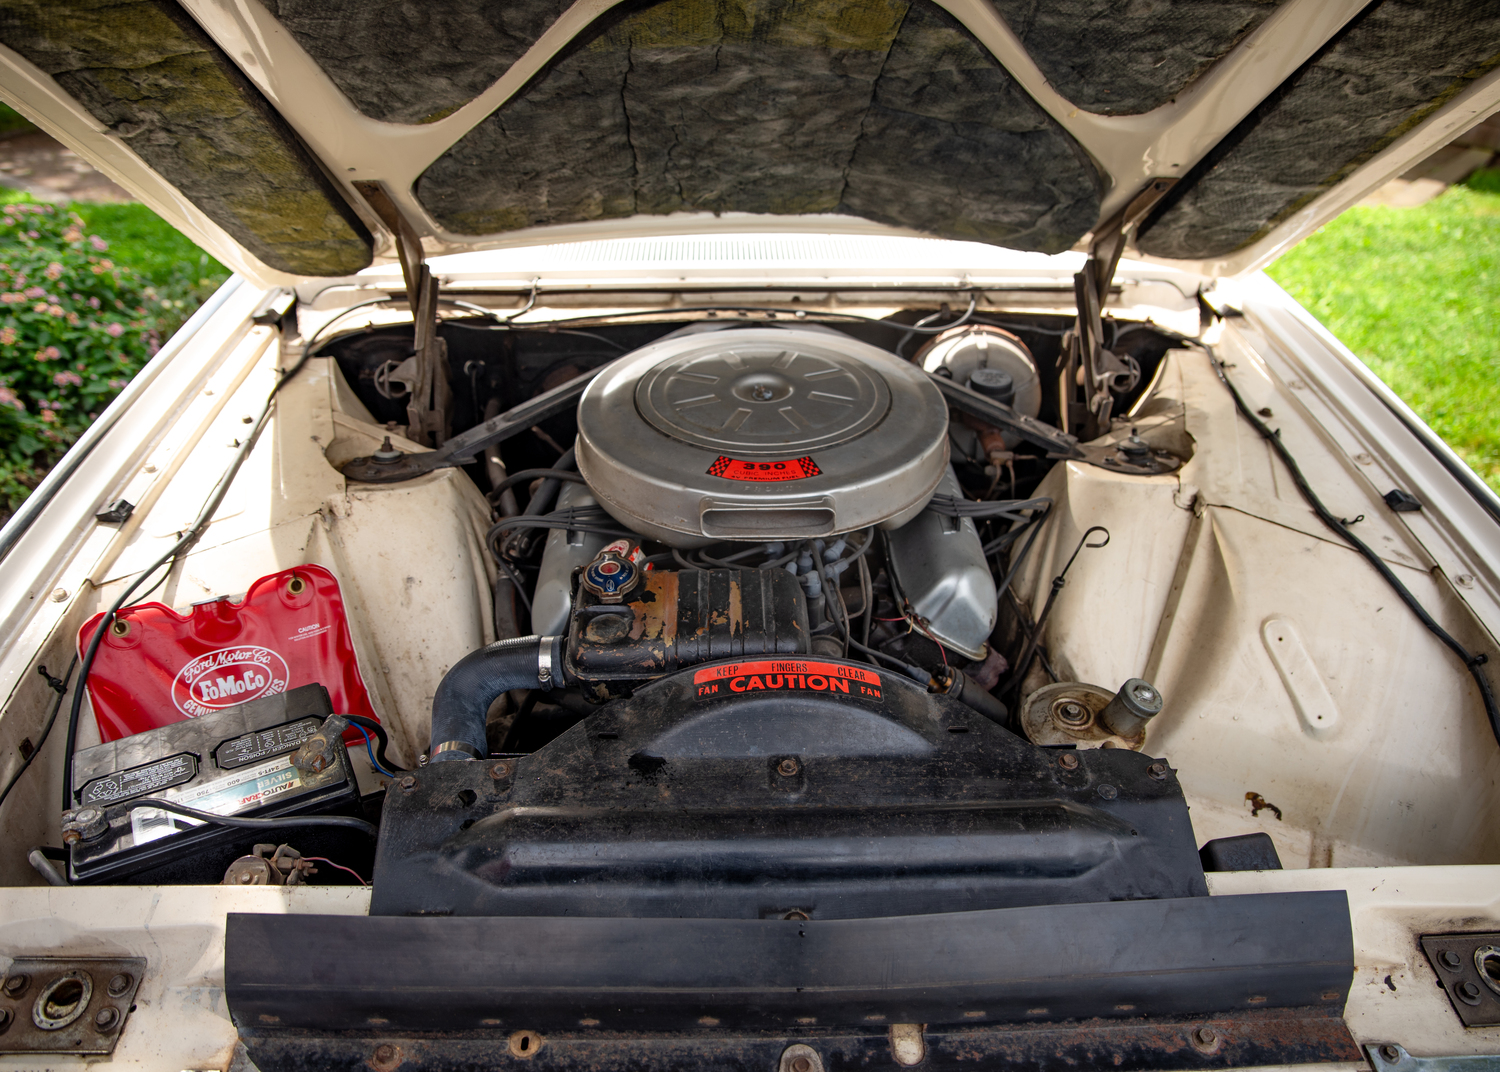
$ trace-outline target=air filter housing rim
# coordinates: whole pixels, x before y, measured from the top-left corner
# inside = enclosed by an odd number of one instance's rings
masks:
[[[948,463],[947,404],[923,372],[889,353],[838,333],[791,326],[733,329],[729,331],[675,335],[649,345],[590,384],[579,403],[578,466],[602,507],[631,530],[674,547],[696,547],[723,540],[787,540],[832,535],[872,526],[897,528],[921,511],[942,478]],[[804,347],[855,359],[880,380],[891,401],[885,417],[856,437],[812,450],[817,476],[763,483],[729,479],[709,474],[721,452],[712,447],[685,442],[662,431],[636,407],[639,385],[657,368],[695,352],[758,346]],[[773,456],[746,451],[755,460]]]

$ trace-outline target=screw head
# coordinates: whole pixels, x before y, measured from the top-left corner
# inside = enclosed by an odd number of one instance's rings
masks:
[[[12,1018],[12,1012],[7,1008],[0,1008],[0,1034],[3,1034],[9,1028]]]
[[[1205,1025],[1198,1027],[1194,1033],[1194,1040],[1203,1046],[1211,1045],[1217,1041],[1219,1036],[1215,1028],[1211,1026]]]
[[[1396,1045],[1387,1043],[1380,1046],[1378,1051],[1384,1060],[1394,1062],[1400,1060],[1401,1051]]]
[[[795,758],[788,757],[788,758],[781,760],[777,767],[778,773],[785,777],[792,777],[798,774],[800,770],[800,765]],[[799,1060],[807,1060],[804,1058],[799,1058]]]
[[[791,1062],[791,1066],[794,1072],[809,1072],[812,1066],[810,1060],[805,1056],[798,1056]]]
[[[1114,785],[1107,784],[1101,784],[1098,788],[1098,793],[1101,798],[1108,800],[1114,800],[1118,795],[1118,790]]]
[[[118,1010],[112,1006],[106,1006],[98,1011],[94,1019],[96,1027],[102,1031],[108,1031],[114,1027],[119,1018]]]
[[[496,763],[491,766],[489,772],[492,779],[499,780],[507,777],[511,775],[512,766],[509,761],[502,761]]]
[[[121,996],[129,989],[133,982],[132,975],[121,973],[112,977],[108,984],[108,992],[110,996],[117,997]]]
[[[382,1063],[387,1063],[393,1059],[396,1051],[394,1046],[388,1043],[384,1043],[376,1047],[374,1052],[374,1056],[376,1060]]]
[[[1079,765],[1079,759],[1075,754],[1069,753],[1065,753],[1059,757],[1058,763],[1060,767],[1065,770],[1071,771],[1077,769]]]
[[[1149,765],[1147,769],[1148,776],[1157,780],[1163,780],[1167,777],[1168,771],[1168,767],[1166,763],[1158,761]]]
[[[2,988],[6,995],[15,996],[23,992],[29,984],[29,975],[18,973],[6,977]]]
[[[1462,965],[1462,958],[1455,952],[1451,950],[1446,950],[1439,954],[1439,960],[1442,966],[1450,970],[1459,970]]]
[[[411,776],[406,776],[401,779],[399,783],[402,790],[408,792],[414,791],[417,786],[417,782],[415,778]]]
[[[1478,1004],[1480,997],[1480,991],[1477,985],[1469,981],[1462,981],[1455,988],[1457,994],[1465,1003],[1473,1005]]]

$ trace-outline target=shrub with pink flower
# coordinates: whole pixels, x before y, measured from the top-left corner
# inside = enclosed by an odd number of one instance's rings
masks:
[[[16,203],[0,207],[0,403],[0,514],[14,508],[44,472],[160,346],[155,326],[179,321],[137,273],[100,256],[109,244],[88,231],[80,217],[51,204]],[[122,310],[106,323],[95,310]]]

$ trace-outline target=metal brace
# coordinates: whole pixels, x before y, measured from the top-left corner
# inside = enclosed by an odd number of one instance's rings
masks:
[[[387,379],[404,384],[408,391],[406,438],[427,446],[439,446],[451,436],[452,395],[446,342],[437,335],[438,283],[424,260],[419,236],[378,183],[357,181],[354,185],[394,236],[415,326],[414,353],[388,374]]]
[[[1103,309],[1122,253],[1141,221],[1178,180],[1168,177],[1153,178],[1129,204],[1097,230],[1084,269],[1074,276],[1078,318],[1068,339],[1060,386],[1060,417],[1064,431],[1075,432],[1071,426],[1076,415],[1079,419],[1078,437],[1086,441],[1108,432],[1114,400],[1110,390],[1132,373],[1129,365],[1103,346]],[[1085,397],[1081,412],[1075,415],[1069,402],[1080,377]]]
[[[1500,1066],[1500,1055],[1476,1055],[1417,1057],[1407,1052],[1404,1047],[1396,1043],[1371,1043],[1364,1046],[1374,1072],[1491,1072]]]

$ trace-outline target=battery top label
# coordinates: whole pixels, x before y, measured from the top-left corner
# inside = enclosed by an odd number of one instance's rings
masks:
[[[735,480],[758,482],[771,482],[799,480],[821,475],[822,471],[810,456],[791,459],[769,461],[740,459],[720,455],[707,471],[709,475]]]
[[[148,764],[96,778],[85,785],[80,794],[81,804],[103,806],[188,782],[197,774],[197,758],[189,753],[180,753]]]
[[[321,723],[313,717],[255,732],[222,742],[216,749],[214,754],[217,765],[222,769],[235,769],[260,760],[295,750],[317,731]]]

